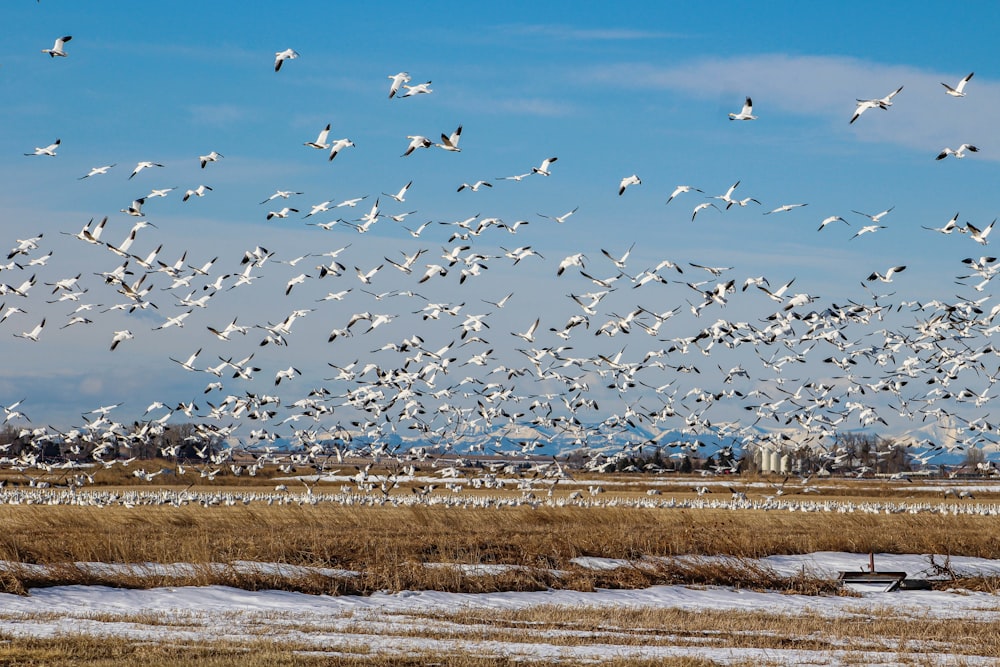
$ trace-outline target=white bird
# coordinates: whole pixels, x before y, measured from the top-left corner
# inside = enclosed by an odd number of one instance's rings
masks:
[[[550,168],[552,164],[559,158],[555,157],[551,157],[543,160],[540,166],[532,168],[532,173],[537,174],[544,176],[550,176]]]
[[[164,167],[164,165],[162,164],[149,161],[139,161],[128,178],[131,179],[137,174],[143,170],[147,168],[158,167]]]
[[[112,164],[103,166],[91,168],[89,172],[83,176],[78,178],[78,180],[82,180],[93,176],[106,174],[110,169],[117,165],[116,164]]]
[[[27,156],[49,156],[53,157],[56,156],[56,151],[61,143],[61,139],[56,139],[56,141],[44,147],[36,147],[33,152],[23,154]]]
[[[738,113],[729,113],[728,115],[730,120],[756,120],[758,116],[752,115],[752,101],[750,97],[746,97],[742,110]]]
[[[958,227],[957,222],[960,213],[956,213],[943,227],[937,228],[922,226],[925,229],[945,234],[950,234],[957,230],[962,231],[962,229]]]
[[[328,123],[320,132],[316,140],[308,142],[304,142],[304,145],[317,149],[322,150],[329,148],[328,138],[331,128],[331,124]],[[284,195],[278,195],[286,198]]]
[[[460,192],[465,189],[469,189],[474,192],[478,192],[481,187],[488,187],[493,188],[492,184],[486,181],[478,180],[471,184],[467,183],[463,183],[457,188],[457,192]]]
[[[196,359],[201,351],[200,347],[196,352],[191,355],[186,361],[180,361],[171,357],[167,357],[171,360],[179,364],[186,370],[194,372],[196,370],[193,365]]]
[[[126,340],[133,339],[134,335],[127,329],[125,330],[115,331],[112,340],[109,350],[114,351],[120,343]]]
[[[399,98],[403,98],[421,94],[428,94],[434,91],[429,87],[432,82],[428,81],[423,83],[412,86],[403,84],[402,87],[407,90]]]
[[[72,35],[67,35],[56,39],[52,48],[48,49],[42,49],[41,52],[49,54],[52,57],[67,57],[68,54],[64,51],[64,44],[72,39]]]
[[[274,71],[278,72],[281,68],[284,61],[297,58],[299,54],[291,48],[275,53]]]
[[[901,86],[883,98],[867,100],[858,99],[856,109],[849,123],[853,124],[860,116],[864,112],[869,109],[878,108],[885,110],[892,105],[892,98],[902,90],[904,86]]]
[[[446,136],[443,132],[441,135],[441,143],[434,144],[435,146],[451,152],[460,152],[461,150],[458,146],[462,131],[462,125],[459,125],[457,129],[449,136]]]
[[[297,209],[288,207],[284,207],[278,211],[272,211],[267,213],[266,218],[268,220],[275,218],[288,218],[289,213],[293,212],[297,213],[300,211]]]
[[[44,326],[45,326],[46,320],[43,318],[40,324],[36,325],[30,332],[23,332],[19,334],[15,333],[14,336],[24,338],[36,342],[38,341],[38,338]]]
[[[427,138],[421,135],[407,135],[407,138],[411,140],[406,150],[402,155],[402,158],[409,155],[418,148],[428,148],[434,144]]]
[[[539,213],[538,215],[541,217],[553,220],[560,224],[564,223],[567,219],[577,211],[579,207],[575,207],[575,208],[561,215],[557,216],[550,216],[543,214]]]
[[[277,190],[276,192],[260,203],[260,204],[264,204],[277,198],[287,199],[294,195],[300,195],[304,193],[300,192],[290,191],[281,190]]]
[[[641,184],[641,179],[635,174],[625,177],[621,179],[618,191],[619,196],[623,195],[627,188],[632,185],[637,185]]]
[[[406,72],[400,72],[393,75],[388,75],[387,78],[391,79],[390,91],[388,97],[390,99],[394,97],[402,84],[407,83],[411,80],[410,75]]]
[[[135,217],[143,217],[142,206],[145,202],[146,197],[142,197],[133,201],[128,207],[120,210],[122,212]]]
[[[674,198],[680,194],[692,191],[703,192],[703,190],[687,185],[678,185],[669,197],[666,203],[669,204]]]
[[[966,96],[964,89],[969,80],[974,76],[974,72],[970,72],[967,76],[960,80],[954,88],[945,83],[940,84],[946,88],[946,94],[953,97],[962,97]]]
[[[880,229],[884,229],[887,228],[883,225],[868,225],[863,227],[848,240],[852,240],[857,237],[861,235],[869,233],[873,233]]]
[[[799,207],[803,207],[808,204],[803,203],[798,204],[788,204],[780,206],[770,211],[763,213],[765,215],[782,212],[786,212],[794,209]]]
[[[294,287],[299,284],[303,284],[307,278],[311,278],[311,276],[303,273],[289,280],[286,284],[285,295],[288,296]]]
[[[967,150],[971,152],[978,152],[979,150],[976,146],[969,144],[961,144],[958,149],[953,149],[949,147],[944,148],[935,158],[937,160],[941,160],[951,155],[958,159],[964,158],[966,155],[965,151]]]
[[[894,206],[877,214],[873,215],[854,210],[851,212],[861,215],[870,219],[874,223],[880,223],[881,219],[894,209]]]
[[[182,199],[182,201],[188,201],[191,196],[203,197],[207,191],[214,190],[210,186],[204,185],[200,185],[196,188],[187,190],[185,194]]]
[[[279,385],[282,380],[291,380],[297,375],[302,375],[301,371],[291,365],[286,369],[280,370],[276,373],[274,382],[275,386]]]
[[[534,336],[540,323],[540,318],[536,318],[533,324],[524,332],[510,332],[515,336],[524,340],[529,343],[534,342]]]
[[[216,161],[220,158],[225,156],[213,150],[208,154],[199,156],[200,166],[204,169],[207,163]]]
[[[697,205],[693,210],[691,221],[693,222],[698,214],[698,213],[710,207],[716,208],[718,211],[718,207],[714,203],[710,202],[707,202]]]
[[[399,190],[397,194],[381,193],[384,195],[391,198],[396,201],[400,203],[405,202],[405,195],[408,190],[412,184],[412,180],[411,180]]]
[[[993,220],[987,227],[982,230],[980,230],[970,223],[966,223],[965,229],[965,233],[968,233],[973,240],[982,245],[987,245],[988,243],[987,237],[992,230],[996,220]]]
[[[339,153],[343,149],[347,147],[354,147],[355,145],[349,138],[342,138],[331,143],[329,156],[328,157],[328,161],[332,161]]]
[[[870,281],[892,282],[892,277],[895,273],[899,273],[906,269],[906,265],[895,266],[888,269],[884,275],[876,271],[871,273],[866,280],[872,282]]]
[[[817,231],[821,231],[824,227],[834,222],[839,221],[844,223],[850,225],[845,219],[840,216],[833,215],[826,218],[821,222],[819,227],[818,227]]]

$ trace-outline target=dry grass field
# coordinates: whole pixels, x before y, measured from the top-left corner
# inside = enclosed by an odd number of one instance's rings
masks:
[[[102,506],[10,502],[22,489],[5,488],[8,502],[0,505],[0,592],[22,595],[40,587],[79,584],[134,588],[222,585],[254,591],[277,589],[310,594],[355,595],[410,590],[480,593],[511,591],[638,589],[656,585],[715,586],[813,596],[848,596],[834,580],[809,574],[782,575],[755,560],[769,555],[827,552],[943,555],[1000,558],[1000,535],[996,514],[901,511],[898,507],[971,507],[923,483],[902,485],[868,480],[819,482],[819,493],[804,496],[790,487],[783,496],[801,503],[871,505],[867,511],[760,509],[684,505],[707,498],[729,501],[731,487],[753,499],[774,496],[773,479],[739,479],[716,484],[700,498],[694,489],[705,481],[610,476],[560,483],[549,499],[538,489],[539,502],[523,502],[526,490],[432,490],[429,497],[473,496],[490,501],[460,505],[414,502],[416,482],[401,484],[375,502],[344,492],[339,482],[318,483],[309,491],[295,480],[258,479],[201,486],[141,487],[127,478],[104,479],[76,494],[105,494]],[[481,645],[536,642],[579,650],[609,642],[630,648],[606,665],[652,665],[765,664],[754,650],[839,651],[839,664],[865,664],[872,651],[901,654],[900,664],[935,664],[944,654],[972,665],[985,658],[1000,660],[1000,649],[989,619],[926,620],[885,611],[832,618],[799,614],[795,619],[763,609],[736,613],[635,608],[616,610],[541,606],[529,609],[425,614],[411,623],[400,639],[431,644],[395,654],[369,653],[362,638],[351,648],[317,652],[313,641],[190,640],[137,642],[82,633],[55,637],[0,636],[0,664],[135,664],[272,665],[293,664],[494,666],[517,662],[464,645],[471,635]],[[633,651],[677,646],[729,648],[735,657],[726,660],[662,654],[650,660]],[[1000,592],[1000,577],[982,576],[938,582],[937,587]],[[132,492],[153,493],[158,488],[175,502],[138,504],[127,501]],[[575,558],[619,559],[633,566],[608,569],[582,567]],[[995,495],[984,485],[973,501],[991,507]],[[599,483],[606,491],[592,497],[587,489]],[[567,663],[549,656],[538,664]],[[307,636],[324,628],[303,628]],[[291,490],[274,492],[280,482]]]

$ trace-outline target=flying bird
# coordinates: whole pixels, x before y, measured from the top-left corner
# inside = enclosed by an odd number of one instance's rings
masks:
[[[131,179],[140,172],[147,168],[158,167],[164,167],[164,165],[159,163],[155,163],[150,161],[140,161],[133,170],[129,177]]]
[[[449,136],[446,136],[443,132],[441,135],[441,143],[434,144],[435,146],[451,152],[460,152],[461,150],[458,146],[462,131],[462,125],[459,125],[457,129]]]
[[[729,113],[728,116],[730,120],[756,120],[758,117],[752,114],[752,101],[750,97],[746,97],[742,110],[738,113]]]
[[[106,174],[110,169],[117,165],[116,164],[112,164],[103,166],[91,168],[89,172],[83,176],[78,178],[78,180],[82,180],[93,176]]]
[[[481,187],[486,187],[493,188],[492,184],[486,181],[478,180],[471,184],[469,183],[463,183],[457,188],[457,192],[460,192],[465,189],[469,189],[474,192],[478,192]]]
[[[669,204],[674,198],[680,194],[692,191],[702,192],[703,194],[704,191],[689,185],[678,185],[669,197],[666,203]]]
[[[431,80],[423,83],[412,86],[404,84],[401,86],[407,91],[398,97],[404,98],[422,94],[428,94],[434,91],[430,88]]]
[[[783,204],[777,208],[770,211],[765,211],[763,215],[770,215],[773,213],[783,213],[787,211],[790,211],[794,208],[798,208],[802,206],[808,206],[808,204]]]
[[[65,52],[64,47],[65,43],[73,39],[71,35],[67,35],[56,39],[52,48],[48,49],[42,49],[41,52],[49,54],[52,57],[67,57],[68,54]]]
[[[409,155],[418,148],[428,148],[434,144],[427,138],[421,135],[407,135],[407,138],[411,140],[411,141],[402,156],[405,157]]]
[[[850,226],[850,223],[840,216],[833,215],[826,218],[821,222],[819,227],[818,227],[817,231],[821,231],[824,227],[834,222],[840,221]]]
[[[976,146],[969,144],[961,144],[958,149],[953,149],[949,147],[944,148],[935,158],[937,160],[941,160],[951,155],[958,159],[966,157],[965,151],[974,152],[978,152],[979,150]]]
[[[960,80],[954,88],[945,83],[940,84],[946,88],[946,94],[953,97],[962,97],[966,96],[964,89],[966,85],[974,75],[974,71],[970,73]]]
[[[407,72],[400,72],[393,75],[388,75],[388,78],[392,80],[388,97],[390,99],[394,97],[403,83],[408,83],[411,79]]]
[[[284,61],[297,58],[299,54],[291,48],[275,53],[274,71],[278,72],[281,68]]]
[[[886,271],[884,275],[876,271],[871,273],[866,280],[870,282],[873,281],[892,282],[892,276],[905,270],[907,266],[902,265],[891,267]]]
[[[213,150],[209,154],[200,156],[199,157],[200,164],[202,169],[204,169],[207,163],[216,161],[220,158],[225,156]]]
[[[539,167],[532,167],[532,173],[537,174],[544,176],[550,176],[550,166],[559,158],[555,157],[551,157],[544,160]]]
[[[207,191],[211,191],[214,189],[209,186],[205,185],[200,185],[196,188],[187,190],[181,201],[188,201],[191,196],[203,197]]]
[[[24,153],[25,156],[49,156],[53,157],[56,156],[56,151],[61,143],[61,139],[56,139],[53,143],[43,147],[36,147],[32,153]]]
[[[621,179],[618,191],[619,196],[623,195],[627,188],[632,185],[637,185],[641,184],[641,179],[635,174]]]
[[[331,124],[328,123],[323,130],[321,130],[316,140],[308,142],[304,142],[304,145],[317,149],[324,150],[330,147],[327,139],[331,129]]]

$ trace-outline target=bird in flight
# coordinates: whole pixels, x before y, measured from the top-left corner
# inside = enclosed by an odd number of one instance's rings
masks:
[[[622,178],[620,182],[618,193],[619,196],[623,195],[627,188],[632,185],[637,185],[641,184],[641,179],[635,174]]]
[[[539,167],[532,167],[532,173],[538,174],[544,176],[550,176],[550,168],[552,164],[559,158],[556,157],[544,159]]]
[[[56,139],[55,142],[44,147],[36,147],[33,152],[23,154],[27,156],[49,156],[53,157],[56,156],[56,151],[61,143],[61,139]]]
[[[738,113],[729,113],[728,116],[730,120],[756,120],[758,117],[752,114],[752,101],[750,97],[746,97],[742,110]]]
[[[278,72],[281,68],[284,61],[297,58],[299,54],[291,48],[275,53],[274,71]]]
[[[976,146],[969,144],[961,144],[958,149],[953,149],[949,147],[945,147],[935,158],[937,160],[941,160],[949,156],[953,156],[958,159],[966,157],[966,151],[973,152],[978,152],[979,150]]]
[[[72,35],[67,35],[56,39],[52,48],[48,49],[42,49],[42,53],[46,53],[50,55],[50,57],[67,57],[68,54],[64,51],[64,44],[72,39]]]
[[[391,79],[391,84],[389,94],[388,96],[390,99],[394,97],[403,83],[408,83],[411,79],[407,72],[400,72],[391,76],[389,74],[387,78]]]
[[[966,85],[973,76],[975,72],[971,72],[958,82],[954,88],[943,82],[940,84],[946,88],[945,93],[950,96],[955,97],[962,97],[966,96],[964,89]]]

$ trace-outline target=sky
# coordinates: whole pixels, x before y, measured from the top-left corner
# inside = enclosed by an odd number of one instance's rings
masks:
[[[420,392],[429,415],[446,400],[425,395],[452,387],[454,402],[474,409],[488,387],[464,397],[455,383],[468,376],[511,387],[516,395],[559,402],[582,394],[561,379],[487,374],[496,368],[532,367],[520,349],[572,346],[563,356],[636,362],[719,320],[763,326],[780,305],[743,281],[754,276],[816,298],[811,307],[875,302],[891,307],[848,333],[872,343],[884,326],[903,331],[932,314],[907,304],[991,297],[989,285],[977,292],[962,260],[990,254],[967,234],[931,232],[955,215],[982,230],[995,218],[997,55],[988,45],[1000,9],[987,2],[917,8],[910,3],[714,3],[709,7],[646,2],[623,9],[596,3],[509,3],[472,9],[465,3],[293,3],[259,10],[236,2],[92,3],[17,0],[0,7],[0,117],[6,130],[0,137],[0,246],[43,235],[35,247],[0,269],[0,283],[14,287],[37,275],[28,297],[7,291],[0,302],[26,310],[0,322],[0,403],[18,408],[34,424],[70,429],[95,408],[115,404],[118,421],[139,420],[153,400],[173,406],[195,400],[202,416],[226,395],[277,394],[286,408],[320,386],[340,395],[357,384],[328,380],[352,361],[411,371],[424,363],[380,347],[418,334],[427,350],[449,349],[456,361]],[[583,419],[600,421],[636,405],[652,410],[665,399],[653,389],[674,379],[679,402],[690,389],[759,389],[776,374],[758,361],[809,346],[791,339],[673,357],[670,365],[701,365],[715,374],[644,368],[641,383],[622,393],[594,370],[575,372],[599,406]],[[90,221],[109,217],[100,241],[118,245],[138,219],[120,211],[155,188],[177,188],[162,198],[147,198],[131,254],[199,267],[217,257],[209,271],[176,288],[164,272],[150,272],[143,284],[156,308],[99,312],[126,299],[100,277],[123,261],[105,247],[72,238]],[[581,309],[568,295],[600,291],[576,266],[556,276],[561,259],[583,252],[586,273],[601,280],[619,275],[614,261],[631,248],[621,276],[588,325],[563,339],[553,334]],[[460,244],[486,256],[481,274],[459,283],[461,264],[420,283],[424,269]],[[654,337],[638,329],[615,336],[593,335],[606,322],[638,307],[637,321],[680,307]],[[179,365],[198,349],[197,369],[253,354],[259,372],[252,382],[185,370]],[[274,253],[249,285],[232,289],[244,252],[259,245]],[[285,345],[259,346],[266,324],[280,322],[295,309],[313,309],[295,322]],[[802,371],[782,378],[821,381],[839,372],[821,361],[835,348],[812,351]],[[526,220],[513,233],[494,225],[467,240],[449,238],[468,219]],[[388,99],[390,76],[408,71],[411,85],[430,81],[431,94]],[[402,158],[412,134],[438,142],[461,126],[460,152],[423,147]],[[756,403],[749,399],[715,407],[703,421],[745,420]],[[725,301],[691,313],[705,290],[731,278],[737,288]],[[334,159],[306,145],[329,123],[331,140],[352,140]],[[365,311],[392,320],[366,334],[368,320],[331,342],[328,335]],[[896,431],[929,421],[886,408],[893,400],[871,392]],[[484,315],[483,342],[463,346],[458,327],[470,315]],[[849,124],[858,99],[879,99],[902,85],[890,108],[870,110]],[[691,212],[739,182],[732,196],[761,202]],[[377,202],[382,215],[409,214],[401,223],[382,217],[363,234],[350,227]],[[683,267],[658,271],[670,283],[625,284],[666,259]],[[67,292],[46,284],[78,275],[81,301],[49,303]],[[316,266],[339,247],[345,274],[319,279]],[[235,319],[251,330],[224,343],[207,332]],[[464,304],[457,316],[425,319],[426,303]],[[206,296],[216,278],[220,287],[204,308],[178,305],[184,295]],[[964,159],[934,160],[943,147],[978,146]],[[363,201],[304,218],[314,204],[358,198]],[[79,303],[100,304],[82,314],[93,321],[62,328]],[[864,281],[870,273],[906,265],[890,284]],[[875,213],[890,209],[878,231],[854,237]],[[388,265],[422,249],[410,276]],[[969,72],[975,72],[962,99],[943,94]],[[756,121],[730,121],[750,96]],[[319,425],[348,420],[357,412],[340,406]],[[64,59],[40,52],[68,34]],[[739,364],[750,372],[732,384],[719,372]],[[56,157],[23,155],[61,139]],[[976,394],[990,389],[977,369],[967,374]],[[274,70],[275,53],[291,48],[300,55]],[[275,386],[275,373],[290,366],[303,374]],[[540,320],[534,342],[511,337]],[[539,253],[514,262],[506,253],[522,246]],[[135,337],[110,350],[113,333],[124,329]],[[191,309],[183,327],[154,328]],[[38,342],[17,337],[45,320]],[[633,173],[642,181],[618,195],[619,182]],[[978,330],[967,346],[981,350],[989,340]],[[201,169],[198,157],[213,151],[224,156]],[[383,265],[367,287],[355,275]],[[260,204],[279,189],[303,194]],[[719,279],[690,264],[728,268]],[[555,156],[548,178],[530,171]],[[163,164],[128,177],[143,159]],[[211,187],[204,197],[181,198],[200,184]],[[351,289],[342,301],[320,301],[325,294]],[[387,197],[412,181],[403,203]],[[666,200],[682,184],[702,189]],[[91,168],[114,164],[105,174],[82,178]],[[835,215],[845,219],[817,231],[821,220]],[[286,205],[300,212],[266,220]],[[465,362],[486,352],[486,367]],[[457,189],[482,179],[493,187]],[[144,273],[131,258],[132,282]],[[288,280],[307,274],[286,296]],[[853,413],[843,427],[862,427]],[[805,206],[764,216],[791,203]]]

